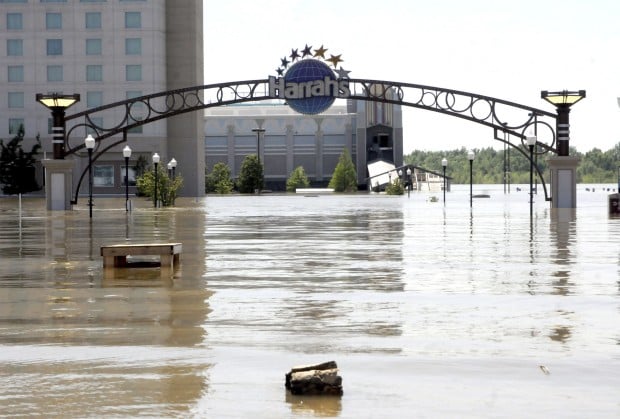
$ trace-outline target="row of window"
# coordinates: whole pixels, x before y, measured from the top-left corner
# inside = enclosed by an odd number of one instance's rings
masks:
[[[142,38],[125,38],[125,55],[142,55]],[[85,51],[86,55],[102,55],[102,39],[98,38],[91,38],[89,39],[85,39]],[[63,39],[46,39],[46,52],[48,56],[63,55]],[[23,56],[23,39],[7,39],[7,56]]]
[[[22,13],[14,12],[10,12],[6,14],[6,25],[8,30],[23,30],[23,18]],[[62,13],[56,12],[48,12],[45,16],[45,21],[46,29],[53,30],[62,29]],[[85,29],[101,29],[102,25],[102,19],[101,12],[85,12]],[[130,29],[139,29],[142,27],[141,12],[125,12],[125,28]]]
[[[85,65],[85,80],[88,82],[103,82],[103,65]],[[130,65],[125,65],[125,81],[129,81],[133,82],[138,81],[142,81],[142,65],[138,64],[132,64]],[[63,65],[47,65],[46,70],[47,82],[60,82],[64,81],[63,69]],[[24,65],[13,65],[8,67],[7,76],[9,82],[24,82]]]

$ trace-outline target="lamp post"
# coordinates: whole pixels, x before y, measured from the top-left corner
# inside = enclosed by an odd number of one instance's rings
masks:
[[[89,199],[88,203],[89,209],[89,218],[93,219],[92,218],[93,197],[92,196],[93,183],[92,168],[92,154],[95,144],[95,139],[89,134],[84,141],[85,147],[87,148],[89,161],[88,165],[89,187]]]
[[[261,163],[260,154],[260,139],[261,133],[265,133],[265,129],[260,128],[256,128],[251,130],[257,134],[257,156],[259,165],[259,167]]]
[[[470,169],[470,208],[473,207],[473,162],[475,158],[475,153],[471,149],[468,153],[467,157],[469,161]]]
[[[154,165],[154,169],[155,173],[154,172],[155,177],[154,196],[154,208],[157,208],[157,200],[158,180],[158,165],[160,161],[160,157],[158,153],[154,153],[152,157],[152,160]]]
[[[546,91],[541,91],[541,98],[554,105],[556,108],[558,116],[556,124],[557,140],[558,138],[557,152],[558,156],[568,156],[569,154],[570,127],[569,120],[570,107],[582,99],[586,97],[586,90],[572,91],[565,90],[553,92]]]
[[[443,202],[445,206],[446,198],[446,189],[447,185],[446,180],[446,168],[448,163],[446,157],[442,158],[441,163],[443,170]]]
[[[408,198],[410,197],[410,193],[412,186],[412,173],[411,168],[408,167],[406,173],[407,173],[408,181]]]
[[[168,162],[167,164],[168,176],[171,180],[172,176],[172,167],[171,162]]]
[[[177,166],[177,162],[175,158],[172,158],[169,163],[171,167],[172,171],[172,179],[175,179],[175,170]]]
[[[125,160],[125,183],[126,189],[125,187],[126,203],[126,211],[129,211],[129,186],[128,171],[129,159],[131,156],[131,152],[132,152],[131,148],[127,145],[123,148],[122,152]]]
[[[80,100],[80,94],[67,95],[63,95],[56,93],[45,95],[37,92],[36,97],[36,101],[40,103],[52,112],[53,159],[64,159],[65,133],[65,110]]]
[[[533,155],[535,144],[536,146],[537,138],[534,134],[534,136],[527,136],[526,139],[529,150],[530,164],[530,202],[529,200],[530,206],[530,217],[534,216],[533,215]]]

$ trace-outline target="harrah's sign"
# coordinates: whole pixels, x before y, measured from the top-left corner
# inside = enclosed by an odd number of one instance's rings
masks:
[[[315,97],[323,97],[346,98],[350,96],[349,82],[345,79],[335,80],[327,76],[322,79],[313,80],[304,82],[288,82],[282,77],[269,76],[269,96],[274,98],[289,99],[303,99]]]

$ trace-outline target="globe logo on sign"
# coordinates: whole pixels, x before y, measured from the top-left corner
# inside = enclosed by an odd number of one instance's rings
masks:
[[[269,96],[273,98],[284,99],[291,108],[297,112],[304,114],[313,115],[326,111],[334,102],[336,98],[346,98],[350,96],[348,72],[342,68],[337,69],[338,63],[343,61],[340,55],[332,55],[326,60],[325,55],[327,49],[322,46],[313,52],[307,44],[300,53],[298,49],[293,49],[290,55],[281,59],[281,66],[276,70],[279,77],[269,76]],[[331,63],[335,69],[330,68],[327,63]],[[319,60],[321,57],[324,61]]]
[[[335,80],[334,74],[330,68],[324,63],[318,60],[312,59],[306,59],[293,64],[286,73],[284,78],[285,82],[304,83],[314,81],[323,81],[326,77],[331,80]],[[312,115],[321,113],[328,109],[335,101],[335,97],[330,94],[330,92],[325,92],[326,96],[313,96],[308,98],[298,99],[289,99],[288,104],[292,109],[300,113]]]

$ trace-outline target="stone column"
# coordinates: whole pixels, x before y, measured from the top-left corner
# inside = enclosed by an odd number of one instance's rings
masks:
[[[73,169],[75,165],[75,160],[71,159],[45,159],[41,161],[45,169],[45,184],[46,206],[48,210],[67,210],[71,209],[71,197],[73,190],[72,186],[73,174]]]
[[[547,161],[551,172],[551,186],[552,208],[576,208],[576,177],[577,179],[576,169],[580,161],[579,157],[565,156],[549,157]]]

